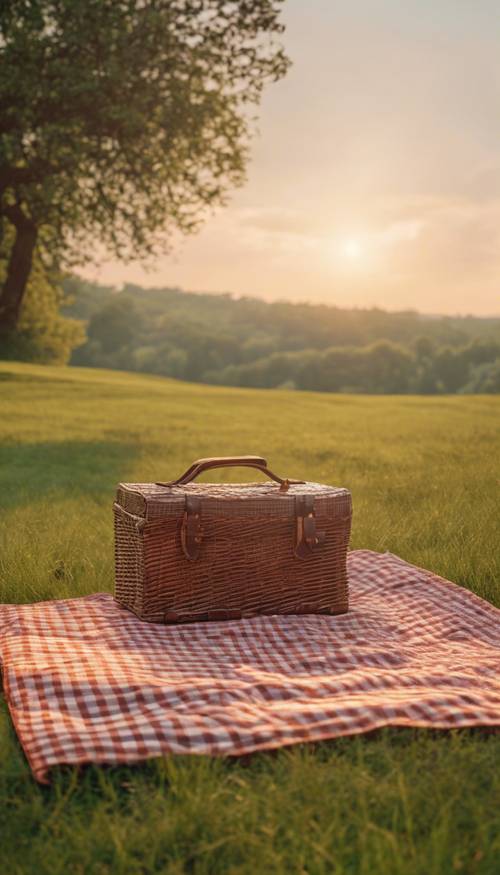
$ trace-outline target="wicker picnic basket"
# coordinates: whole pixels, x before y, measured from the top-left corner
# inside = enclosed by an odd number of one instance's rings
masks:
[[[342,614],[348,610],[346,559],[352,512],[350,494],[347,489],[279,477],[269,470],[265,459],[255,456],[200,459],[176,480],[151,484],[120,483],[114,505],[116,577],[115,596],[118,602],[145,621],[163,623],[234,619],[264,614]],[[274,482],[209,484],[191,482],[204,471],[227,466],[247,466],[263,472]]]

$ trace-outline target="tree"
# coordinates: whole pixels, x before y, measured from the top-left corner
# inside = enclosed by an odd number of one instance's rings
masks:
[[[174,232],[189,233],[196,229],[210,207],[224,202],[228,187],[242,183],[252,125],[250,106],[258,102],[265,82],[283,76],[289,63],[275,38],[283,30],[278,18],[280,0],[35,0],[2,0],[0,7],[0,214],[16,232],[0,297],[0,327],[6,331],[16,327],[36,248],[45,264],[69,265],[90,258],[97,239],[108,252],[121,259],[148,257],[169,246]]]
[[[377,393],[407,393],[414,366],[414,360],[409,352],[399,345],[391,342],[382,340],[375,343],[363,350],[364,366],[364,371],[362,384],[365,391]]]
[[[60,307],[68,300],[56,278],[47,273],[36,254],[23,300],[16,332],[2,338],[1,353],[3,358],[12,359],[21,359],[49,364],[67,364],[73,349],[85,342],[85,332],[83,322],[60,314]],[[13,233],[9,230],[5,233],[0,250],[0,285],[4,279],[6,271],[6,254],[11,250]]]
[[[87,333],[90,342],[97,341],[105,353],[113,353],[129,344],[137,334],[141,326],[142,318],[141,314],[130,301],[124,300],[117,295],[116,300],[112,301],[91,317],[88,324]]]
[[[436,376],[437,382],[441,390],[447,393],[455,393],[465,384],[468,378],[470,367],[460,348],[456,350],[446,347],[439,350],[434,359],[434,372]]]
[[[460,391],[465,394],[472,393],[483,393],[500,394],[500,357],[494,361],[483,363],[474,367],[468,382]]]

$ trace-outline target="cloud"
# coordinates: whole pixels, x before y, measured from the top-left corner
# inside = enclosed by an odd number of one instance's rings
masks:
[[[391,247],[403,242],[414,241],[418,239],[425,225],[425,220],[415,218],[394,222],[386,227],[372,232],[367,235],[367,243],[375,248],[382,247]]]
[[[313,219],[304,211],[275,207],[264,207],[245,208],[235,211],[235,218],[242,225],[273,233],[292,233],[302,235],[311,232],[315,226]]]

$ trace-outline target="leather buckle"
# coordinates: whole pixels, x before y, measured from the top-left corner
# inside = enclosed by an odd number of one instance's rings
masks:
[[[296,516],[296,532],[295,555],[299,558],[308,558],[313,552],[324,545],[325,539],[325,531],[317,531],[314,504],[314,499],[312,495],[296,496],[295,506]]]
[[[186,506],[181,527],[181,543],[184,554],[188,560],[193,561],[199,557],[203,532],[201,524],[201,502],[199,497],[195,496],[186,496]]]

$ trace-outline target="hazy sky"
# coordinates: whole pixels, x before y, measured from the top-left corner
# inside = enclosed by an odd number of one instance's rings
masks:
[[[260,111],[260,133],[255,142],[246,186],[234,194],[228,207],[209,220],[202,232],[145,272],[140,266],[109,263],[88,274],[103,282],[137,282],[148,285],[178,285],[193,291],[225,291],[271,298],[320,301],[345,306],[378,306],[391,309],[412,308],[430,312],[500,314],[500,5],[497,0],[285,0],[282,17],[287,27],[284,42],[294,65],[284,81],[268,87]]]

